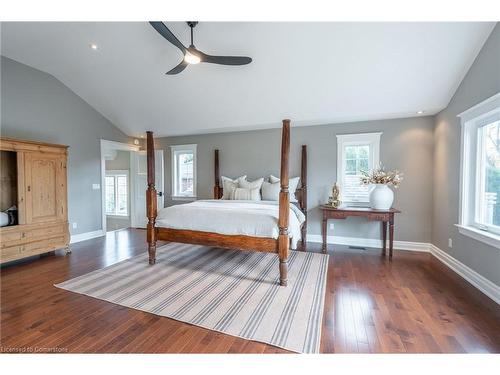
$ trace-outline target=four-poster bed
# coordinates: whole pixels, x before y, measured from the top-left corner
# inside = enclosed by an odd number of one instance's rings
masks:
[[[193,230],[192,225],[180,226],[176,228],[158,226],[157,217],[157,210],[156,193],[154,177],[154,141],[152,132],[147,131],[147,176],[148,186],[146,194],[147,214],[148,219],[147,230],[147,237],[149,257],[149,263],[154,264],[156,260],[156,241],[160,240],[209,246],[234,249],[276,253],[279,258],[280,286],[287,286],[288,258],[291,240],[291,234],[289,233],[290,213],[297,209],[290,206],[289,179],[290,120],[283,120],[282,130],[281,157],[280,188],[278,205],[268,206],[263,209],[273,208],[277,210],[277,228],[275,236],[267,235],[265,237],[238,233],[226,234],[224,230],[216,231]],[[292,216],[293,232],[299,231],[302,246],[304,250],[307,231],[306,217],[307,213],[307,149],[303,144],[301,159],[301,183],[295,193],[299,208],[302,213],[300,222]],[[215,174],[214,199],[218,200],[223,196],[223,190],[220,184],[219,157],[219,151],[215,149]],[[196,211],[191,206],[191,210],[196,216]],[[220,201],[219,205],[230,202]],[[214,206],[217,201],[211,201]],[[184,214],[189,207],[183,210]],[[276,226],[276,220],[272,225]],[[187,204],[179,206],[190,206]],[[222,214],[228,216],[227,212]]]

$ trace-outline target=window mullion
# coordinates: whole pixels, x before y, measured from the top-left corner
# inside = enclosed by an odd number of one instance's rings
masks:
[[[115,189],[114,200],[115,203],[114,208],[114,214],[117,215],[118,213],[117,209],[118,205],[118,179],[116,175],[114,177],[114,185]]]

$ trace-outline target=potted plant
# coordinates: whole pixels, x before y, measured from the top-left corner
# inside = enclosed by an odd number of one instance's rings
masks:
[[[403,174],[397,170],[387,171],[385,169],[381,164],[379,167],[371,171],[361,171],[362,176],[360,179],[362,185],[374,185],[370,192],[369,201],[370,199],[370,207],[374,209],[386,210],[391,209],[394,198],[394,194],[389,186],[392,186],[397,189],[403,179]]]

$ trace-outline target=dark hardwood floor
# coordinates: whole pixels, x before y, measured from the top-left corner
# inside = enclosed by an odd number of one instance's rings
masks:
[[[321,351],[326,353],[409,352],[413,353],[500,352],[500,307],[428,254],[396,251],[392,263],[380,257],[378,250],[351,250],[337,245],[330,255],[321,346]],[[1,268],[1,311],[0,344],[3,352],[22,351],[156,353],[171,352],[180,353],[280,353],[285,351],[268,345],[237,338],[55,288],[54,284],[112,264],[146,250],[145,230],[123,230],[111,233],[106,237],[91,240],[72,245],[73,253],[66,257],[61,250],[52,255]],[[309,251],[320,251],[320,245],[311,244]]]

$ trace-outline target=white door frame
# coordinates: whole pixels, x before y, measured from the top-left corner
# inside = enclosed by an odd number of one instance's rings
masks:
[[[104,236],[107,230],[105,208],[105,175],[106,171],[105,164],[105,156],[106,152],[122,150],[123,151],[139,151],[140,147],[135,145],[113,141],[101,139],[100,142],[101,164],[101,209],[102,231]],[[131,199],[130,216],[135,212],[135,206],[133,200]],[[133,181],[134,178],[131,173],[130,176],[129,183],[131,187],[134,186],[135,181]]]

